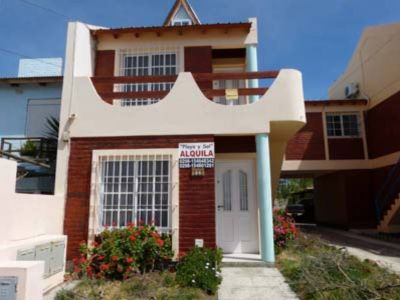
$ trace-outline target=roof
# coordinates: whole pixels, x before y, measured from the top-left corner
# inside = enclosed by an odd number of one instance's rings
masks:
[[[362,106],[367,104],[369,100],[363,99],[328,99],[326,100],[305,100],[305,105],[308,106],[331,106],[350,105],[360,105]]]
[[[103,34],[112,34],[117,37],[120,34],[130,33],[132,34],[139,35],[142,33],[154,32],[158,34],[165,32],[170,32],[177,31],[175,32],[194,31],[192,30],[204,31],[216,29],[228,30],[233,29],[242,29],[249,33],[252,25],[250,22],[239,22],[237,23],[227,23],[205,24],[200,24],[177,26],[163,26],[141,27],[126,27],[118,28],[102,29],[92,30],[92,34],[96,36]]]
[[[62,82],[63,80],[63,76],[46,76],[44,77],[0,77],[0,83],[13,84],[21,84],[34,83],[38,83],[40,84]]]
[[[165,26],[170,26],[172,25],[172,21],[181,6],[182,6],[190,17],[192,21],[193,24],[201,24],[200,20],[199,19],[194,10],[188,1],[189,0],[176,0],[176,1],[166,18],[163,24]]]

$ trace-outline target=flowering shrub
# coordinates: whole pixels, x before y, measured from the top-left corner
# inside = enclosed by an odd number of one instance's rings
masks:
[[[285,248],[288,242],[297,238],[298,234],[298,229],[296,228],[294,220],[288,215],[284,209],[275,209],[274,212],[274,237],[275,245],[278,250]]]
[[[145,225],[141,226],[135,226],[131,224],[128,227],[120,229],[115,228],[107,229],[97,236],[91,247],[84,243],[81,244],[80,249],[81,257],[74,259],[74,272],[76,276],[81,277],[96,278],[119,279],[125,279],[136,273],[143,273],[154,269],[156,264],[172,258],[173,254],[171,247],[171,238],[167,235],[160,235],[156,230],[154,226]]]
[[[176,280],[182,286],[199,288],[210,294],[215,294],[222,280],[220,266],[222,259],[222,251],[219,249],[211,249],[195,247],[194,249],[182,257],[177,267]]]

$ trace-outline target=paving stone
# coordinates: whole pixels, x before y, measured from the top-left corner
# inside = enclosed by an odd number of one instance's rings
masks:
[[[227,268],[222,268],[222,272],[223,280],[218,292],[218,300],[259,300],[268,299],[275,300],[298,299],[285,281],[284,278],[276,268],[258,267],[231,267]]]

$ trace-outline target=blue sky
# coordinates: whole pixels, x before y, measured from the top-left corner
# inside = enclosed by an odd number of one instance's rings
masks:
[[[400,0],[394,0],[233,0],[190,0],[203,23],[241,21],[253,16],[259,18],[259,51],[260,69],[296,68],[303,72],[306,99],[320,99],[326,97],[328,87],[345,69],[348,61],[364,28],[371,25],[400,22]],[[73,20],[80,20],[88,23],[111,27],[153,25],[161,24],[172,5],[174,0],[0,0],[0,48],[23,54],[30,57],[47,57],[64,56],[67,19],[58,15],[24,3],[26,1],[42,6],[68,16]],[[0,76],[16,75],[19,57],[0,51]]]

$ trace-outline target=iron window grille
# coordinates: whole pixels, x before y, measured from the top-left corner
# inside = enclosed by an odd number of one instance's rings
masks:
[[[100,209],[99,214],[100,224],[103,228],[108,226],[119,227],[126,227],[129,223],[154,225],[162,232],[171,232],[171,225],[172,159],[171,155],[136,155],[132,156],[106,156],[100,157],[100,179],[99,183],[100,197]]]
[[[179,60],[178,49],[174,48],[158,48],[160,49],[128,50],[121,50],[120,55],[120,76],[152,76],[173,75],[177,75],[180,69]],[[123,84],[117,84],[115,88],[117,92],[135,92],[158,91],[170,91],[175,83],[173,82],[162,82],[160,83],[145,83]],[[117,99],[113,102],[122,106],[139,106],[157,103],[161,99],[157,98],[152,98],[142,99]]]

